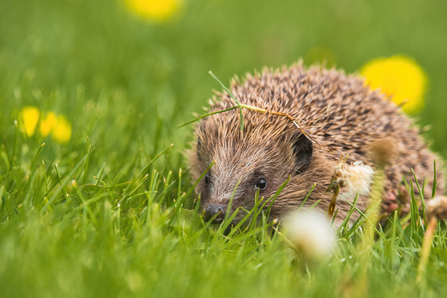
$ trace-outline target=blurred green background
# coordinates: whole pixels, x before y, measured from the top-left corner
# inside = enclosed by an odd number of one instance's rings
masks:
[[[339,249],[331,261],[317,270],[300,268],[295,255],[278,236],[265,237],[266,229],[260,228],[228,239],[210,229],[198,230],[184,223],[191,212],[181,208],[182,199],[194,200],[187,173],[178,176],[179,168],[185,169],[184,152],[192,138],[192,126],[176,128],[193,117],[192,112],[200,113],[218,85],[207,73],[210,69],[227,85],[233,75],[243,76],[265,66],[280,67],[303,59],[307,65],[324,60],[350,73],[359,71],[365,63],[377,58],[403,55],[413,58],[429,75],[425,107],[414,116],[421,127],[432,127],[424,133],[433,149],[447,158],[447,100],[447,1],[359,0],[270,1],[250,0],[185,0],[176,13],[162,21],[143,18],[128,9],[123,0],[0,0],[0,227],[0,297],[138,297],[145,296],[226,297],[241,296],[294,297],[298,294],[308,297],[347,297],[360,273],[364,254],[353,239],[362,231],[339,236]],[[376,241],[369,269],[369,292],[371,297],[417,297],[415,278],[424,227],[413,220],[410,228],[398,228],[399,234]],[[29,138],[13,125],[23,107],[36,107],[44,114],[64,115],[73,128],[69,143],[61,144],[37,131]],[[447,248],[443,229],[436,237],[437,256],[432,255],[429,269],[430,289],[428,297],[440,297],[445,291]],[[151,167],[144,166],[171,143],[176,144]]]
[[[9,141],[14,133],[13,123],[19,110],[26,105],[39,107],[43,111],[53,111],[65,115],[73,125],[73,133],[69,146],[47,146],[43,153],[46,158],[84,150],[87,135],[95,146],[102,149],[94,159],[99,166],[107,160],[108,170],[122,167],[128,155],[134,157],[143,144],[149,158],[171,143],[176,143],[169,161],[174,168],[184,166],[182,151],[191,137],[191,127],[176,129],[178,125],[192,118],[192,111],[200,113],[212,94],[211,90],[220,88],[207,72],[211,70],[226,84],[235,73],[240,76],[264,66],[278,67],[291,64],[303,56],[306,65],[326,59],[329,63],[350,72],[356,72],[371,59],[401,54],[411,57],[428,73],[429,84],[425,107],[416,117],[422,126],[432,126],[425,136],[433,141],[432,148],[447,157],[446,109],[447,49],[447,2],[442,0],[419,1],[387,0],[364,1],[334,0],[303,1],[215,0],[186,0],[177,13],[163,22],[156,22],[136,16],[120,1],[92,0],[0,0],[0,133]],[[34,136],[29,141],[31,147],[50,141]]]

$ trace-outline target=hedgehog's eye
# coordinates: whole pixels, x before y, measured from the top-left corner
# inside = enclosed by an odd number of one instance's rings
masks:
[[[205,183],[208,184],[211,182],[211,178],[209,174],[206,174],[205,179]]]
[[[265,178],[259,178],[257,182],[256,183],[255,189],[256,188],[262,190],[264,190],[267,186],[267,182]]]

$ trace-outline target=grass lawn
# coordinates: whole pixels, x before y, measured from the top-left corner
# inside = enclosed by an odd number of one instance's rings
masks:
[[[321,263],[308,263],[294,251],[282,234],[271,233],[270,224],[264,219],[244,230],[224,235],[224,227],[207,228],[196,208],[195,197],[183,154],[192,138],[192,126],[177,127],[194,118],[193,112],[201,114],[214,89],[222,89],[207,73],[211,69],[226,85],[234,74],[240,76],[264,66],[278,67],[291,64],[302,56],[306,64],[323,60],[351,72],[358,72],[365,63],[375,58],[402,55],[413,58],[427,74],[428,86],[424,106],[414,116],[431,148],[446,159],[447,153],[446,83],[447,79],[447,2],[442,0],[422,1],[379,0],[375,1],[323,0],[312,1],[198,0],[183,1],[173,14],[162,20],[145,19],[129,10],[124,1],[88,0],[0,0],[0,210],[0,297],[317,297],[443,297],[447,291],[447,229],[444,222],[438,224],[423,282],[415,283],[426,225],[416,206],[422,198],[413,197],[411,218],[390,218],[384,228],[377,230],[374,244],[365,242],[364,229],[358,226],[338,230],[335,253]],[[25,117],[31,119],[27,125],[21,120]]]

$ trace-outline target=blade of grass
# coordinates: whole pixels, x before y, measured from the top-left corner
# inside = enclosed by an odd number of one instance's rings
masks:
[[[18,123],[16,119],[14,122],[14,127],[15,131],[14,132],[13,147],[10,160],[10,167],[13,168],[14,164],[14,158],[16,151],[19,128],[18,130]],[[6,141],[5,142],[6,144]]]
[[[148,178],[149,176],[149,174],[146,174],[143,178],[143,179],[130,193],[126,193],[124,197],[120,200],[119,199],[119,203],[124,202],[128,197],[130,201],[132,195],[141,187]]]
[[[160,157],[164,154],[171,148],[175,145],[173,144],[172,144],[169,146],[160,153],[148,163],[145,166],[138,174],[137,177],[138,177],[144,173],[144,172],[148,170],[148,169],[152,164],[153,163]]]
[[[76,165],[73,169],[69,174],[67,178],[64,179],[64,180],[52,196],[48,201],[43,207],[40,212],[42,216],[44,214],[47,209],[54,201],[55,200],[62,189],[68,182],[71,176],[75,173],[85,160],[89,154],[88,152]]]
[[[286,186],[290,180],[291,178],[290,174],[288,178],[282,185],[281,185],[275,193],[275,194],[265,201],[261,208],[262,209],[264,208],[266,204],[270,201],[269,208],[268,206],[267,212],[269,213],[271,209],[272,206],[276,200],[279,196],[282,191]]]
[[[432,198],[435,197],[436,193],[437,183],[437,173],[436,164],[436,160],[434,160],[434,174],[433,183],[432,194]]]
[[[174,204],[171,208],[175,209],[167,225],[171,227],[173,220],[177,217],[180,207],[181,209],[182,203],[182,202],[186,200],[186,199],[194,190],[197,185],[215,163],[215,161],[213,161],[201,175],[196,181],[193,186],[189,189],[187,193],[180,195],[180,183],[179,186],[178,192],[178,197]]]
[[[183,124],[177,127],[180,128],[186,126],[190,124],[198,121],[203,118],[205,118],[212,115],[221,113],[225,112],[238,108],[238,106],[234,106],[232,107],[227,109],[221,110],[207,114],[202,115],[194,119]]]
[[[355,209],[354,206],[356,206],[359,196],[359,194],[357,194],[353,202],[353,206],[351,206],[345,219],[337,230],[337,233],[340,233],[342,228],[345,229],[346,229],[346,226],[350,219]]]
[[[366,221],[371,225],[373,225],[373,224],[363,212],[355,206],[348,200],[344,198],[343,198],[345,201],[353,207],[354,207],[357,212],[359,212],[359,213],[365,220]],[[382,239],[384,239],[384,235],[382,235],[378,229],[374,226],[373,227],[373,228],[379,236],[381,236]],[[380,202],[376,202],[376,204],[380,204]]]
[[[312,192],[316,186],[316,184],[315,182],[309,191],[305,198],[300,206],[299,210],[300,209],[304,206],[304,205],[308,199]]]
[[[239,179],[235,185],[235,186],[231,195],[230,200],[227,206],[227,210],[226,212],[224,221],[226,221],[228,219],[230,211],[231,211],[232,205],[237,189],[239,186],[242,180],[243,179]]]
[[[243,117],[241,104],[239,101],[225,85],[211,72],[213,71],[209,71],[209,73],[221,86],[229,95],[231,98],[235,100],[239,108],[240,113],[240,117],[241,125],[240,123],[241,128],[241,132],[243,132],[244,126],[244,122]]]
[[[200,206],[201,200],[201,196],[200,193],[197,199],[196,206],[195,206],[193,215],[191,223],[190,236],[194,232],[196,224],[197,221],[199,216],[198,214]]]
[[[201,175],[194,184],[188,191],[187,193],[183,195],[185,197],[189,196],[194,190],[195,188],[201,180],[211,168],[215,163],[215,161],[213,161]]]
[[[45,144],[46,143],[42,143],[42,144],[39,148],[32,162],[30,169],[30,171],[33,171],[36,164],[37,160],[40,155],[41,152]]]
[[[421,188],[419,184],[415,173],[412,167],[411,170],[413,174],[414,180],[416,184],[418,190],[422,205],[422,214],[424,221],[425,223],[426,221],[425,212],[427,209],[424,198],[424,194],[422,189]]]

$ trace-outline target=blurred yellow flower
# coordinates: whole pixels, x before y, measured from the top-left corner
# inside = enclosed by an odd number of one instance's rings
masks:
[[[70,140],[72,132],[72,127],[68,120],[63,115],[57,116],[54,112],[50,112],[44,116],[46,117],[42,117],[39,127],[39,131],[42,137],[46,137],[51,133],[54,140],[61,144],[65,144]],[[20,124],[20,129],[29,137],[33,136],[37,127],[41,113],[39,109],[35,107],[26,106],[22,109],[19,114]]]
[[[40,125],[40,134],[44,137],[46,137],[53,129],[56,125],[57,124],[57,120],[56,115],[52,112],[51,112],[47,114],[41,122]]]
[[[403,104],[402,108],[407,113],[411,114],[419,111],[422,107],[424,103],[423,97],[426,90],[427,77],[423,70],[414,60],[404,56],[393,56],[389,58],[379,58],[371,61],[364,65],[360,73],[366,78],[365,83],[373,89],[380,88],[383,93],[392,96],[392,100],[397,104]]]
[[[167,19],[176,13],[180,8],[182,0],[125,0],[128,9],[141,17],[151,19],[157,21],[163,21]]]
[[[67,143],[70,140],[72,132],[72,127],[68,120],[63,116],[62,115],[57,117],[55,126],[53,128],[51,132],[52,134],[52,138],[58,142],[58,143],[63,144]]]
[[[39,120],[40,116],[40,112],[38,108],[28,106],[23,108],[20,112],[20,114],[21,128],[28,137],[30,137],[35,134],[35,129]]]

